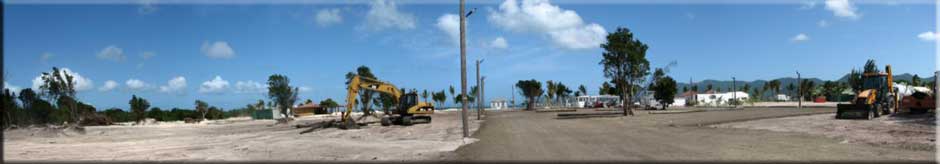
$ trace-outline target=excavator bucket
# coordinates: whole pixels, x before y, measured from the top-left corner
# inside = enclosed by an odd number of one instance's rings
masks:
[[[857,103],[855,104],[837,104],[836,119],[868,119],[872,113],[872,108],[870,105]]]

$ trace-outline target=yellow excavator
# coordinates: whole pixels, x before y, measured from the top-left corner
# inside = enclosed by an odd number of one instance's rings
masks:
[[[341,128],[347,129],[352,128],[356,128],[359,126],[351,116],[356,103],[356,98],[361,90],[363,89],[391,95],[397,101],[395,107],[390,111],[381,116],[381,126],[388,126],[393,124],[409,126],[422,120],[426,123],[430,123],[431,119],[430,115],[434,113],[435,107],[430,103],[418,101],[417,93],[403,93],[396,87],[388,82],[384,82],[374,79],[363,77],[356,75],[350,81],[348,85],[348,93],[346,101],[346,111],[342,116],[341,120],[342,124]]]

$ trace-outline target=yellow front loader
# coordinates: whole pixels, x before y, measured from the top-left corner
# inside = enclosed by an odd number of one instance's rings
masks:
[[[418,97],[416,93],[403,93],[396,87],[389,83],[369,78],[361,77],[357,75],[350,80],[348,87],[348,93],[346,101],[346,111],[342,116],[341,120],[342,124],[341,128],[358,128],[358,124],[350,117],[356,104],[356,98],[361,90],[368,90],[391,95],[397,101],[395,107],[390,111],[381,115],[381,125],[388,126],[393,124],[409,126],[419,121],[430,123],[431,119],[430,115],[434,113],[435,107],[430,103],[418,101]]]

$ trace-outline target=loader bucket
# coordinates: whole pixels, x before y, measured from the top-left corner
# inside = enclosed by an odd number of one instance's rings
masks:
[[[869,105],[865,104],[837,104],[836,120],[837,119],[867,119],[869,116],[871,110]]]

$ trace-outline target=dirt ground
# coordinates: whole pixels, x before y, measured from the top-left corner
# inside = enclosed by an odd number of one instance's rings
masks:
[[[881,117],[871,120],[844,120],[834,119],[834,114],[822,114],[817,115],[768,119],[713,125],[716,127],[739,128],[756,129],[783,132],[798,132],[824,136],[837,139],[841,139],[843,143],[860,143],[901,148],[913,150],[918,150],[935,151],[935,147],[936,119],[931,114],[911,115],[901,114]]]
[[[162,122],[154,124],[134,126],[122,125],[87,127],[85,133],[52,131],[40,128],[7,130],[4,135],[4,160],[9,161],[19,161],[50,160],[60,161],[93,160],[161,160],[211,161],[282,160],[372,160],[392,161],[435,160],[442,158],[444,152],[450,152],[465,144],[472,143],[475,139],[462,137],[458,112],[440,111],[435,113],[431,124],[417,124],[409,127],[399,126],[384,127],[374,124],[354,130],[325,129],[303,134],[298,133],[307,129],[298,129],[293,125],[310,123],[328,119],[338,119],[338,116],[323,116],[303,117],[288,124],[275,125],[274,120],[252,120],[248,118],[234,118],[226,120],[206,121],[199,124],[185,124],[181,122]],[[470,127],[471,132],[476,131],[482,121],[473,120]]]
[[[908,161],[930,162],[935,161],[935,150],[915,150],[886,146],[850,143],[828,137],[797,132],[784,132],[738,128],[717,128],[710,125],[732,122],[793,116],[834,113],[834,108],[746,108],[741,109],[669,114],[651,114],[641,111],[636,116],[571,119],[558,119],[555,112],[491,112],[486,122],[473,137],[481,140],[459,148],[453,158],[460,160],[483,161],[624,161],[823,161]]]

